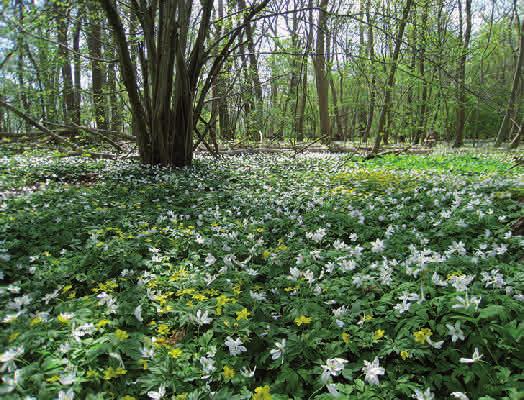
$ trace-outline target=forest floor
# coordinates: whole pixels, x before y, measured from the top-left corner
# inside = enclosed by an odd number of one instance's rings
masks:
[[[393,155],[367,160],[352,155],[304,154],[294,157],[280,153],[221,157],[198,156],[193,167],[179,171],[149,167],[127,160],[97,160],[86,157],[63,157],[57,152],[16,154],[3,147],[0,153],[0,189],[3,199],[0,220],[0,361],[2,399],[73,399],[243,399],[433,399],[520,399],[523,393],[524,345],[524,239],[512,234],[512,223],[522,216],[524,168],[515,166],[510,155],[500,152],[448,151],[425,155]]]

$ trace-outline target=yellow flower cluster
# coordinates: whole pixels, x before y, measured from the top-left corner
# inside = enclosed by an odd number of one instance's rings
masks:
[[[300,315],[302,316],[297,317],[294,321],[297,326],[305,325],[310,324],[312,320],[311,318],[304,315]]]
[[[124,368],[118,367],[116,369],[112,367],[109,367],[104,370],[103,377],[106,380],[110,380],[114,378],[117,378],[119,376],[124,375],[128,372]]]
[[[236,374],[234,369],[226,365],[226,366],[223,367],[223,375],[226,380],[231,380],[235,375]]]
[[[415,342],[422,344],[426,343],[427,339],[432,335],[432,331],[428,328],[424,328],[420,330],[413,333],[414,339],[415,337]]]
[[[273,398],[272,397],[270,393],[270,388],[271,387],[269,385],[261,386],[255,388],[253,397],[252,395],[252,400],[270,400]]]

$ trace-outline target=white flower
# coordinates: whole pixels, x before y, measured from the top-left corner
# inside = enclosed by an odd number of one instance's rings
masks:
[[[352,271],[357,267],[356,262],[353,260],[344,259],[339,262],[340,269],[345,272]]]
[[[8,365],[11,371],[11,367],[15,365],[14,364],[13,361],[24,353],[24,349],[21,345],[20,347],[8,349],[4,353],[0,354],[0,362],[6,364],[1,369],[2,372]]]
[[[338,376],[343,370],[345,365],[348,361],[346,359],[338,358],[334,358],[332,359],[327,359],[325,365],[320,365],[323,369],[323,374],[322,372],[321,378],[322,382],[326,382],[332,376]]]
[[[271,356],[273,360],[276,360],[280,358],[284,354],[285,350],[286,343],[286,339],[282,339],[279,343],[279,341],[275,342],[275,348],[270,351]]]
[[[454,326],[450,324],[446,324],[446,328],[447,327],[449,332],[448,333],[452,338],[452,342],[455,342],[460,339],[462,342],[465,338],[463,331],[461,330],[460,321],[456,321]]]
[[[62,374],[59,379],[60,383],[65,386],[68,386],[73,384],[76,378],[76,371],[73,370],[67,374]]]
[[[434,399],[434,395],[430,390],[430,388],[428,388],[423,392],[418,389],[415,390],[415,394],[412,397],[416,399],[417,400],[432,400]]]
[[[141,350],[141,356],[144,358],[152,358],[154,355],[154,348],[152,347],[148,347],[144,346]]]
[[[205,379],[209,378],[210,374],[211,374],[217,369],[214,365],[215,361],[213,358],[210,358],[202,356],[199,360],[202,366],[202,369],[205,375],[201,378]]]
[[[321,242],[324,237],[326,234],[326,230],[323,228],[319,228],[318,230],[314,232],[310,232],[306,233],[306,237],[316,242],[317,243]]]
[[[267,297],[265,293],[261,292],[255,292],[250,290],[250,294],[251,298],[257,301],[266,301],[267,299]]]
[[[456,298],[458,304],[451,305],[453,309],[460,309],[462,308],[467,309],[472,306],[476,309],[477,311],[479,306],[481,299],[480,297],[472,296],[470,299],[467,294],[467,292],[465,296],[466,297],[458,296]]]
[[[72,335],[75,340],[79,342],[80,342],[80,338],[87,335],[91,335],[95,330],[95,326],[91,323],[86,323],[72,330]]]
[[[439,286],[445,287],[448,285],[447,281],[444,280],[439,276],[437,272],[434,272],[432,276],[432,281],[434,285]]]
[[[479,351],[477,347],[475,347],[474,354],[473,352],[472,358],[460,358],[459,362],[468,364],[470,363],[474,363],[478,361],[480,361],[483,356],[482,354],[479,354]]]
[[[216,262],[216,258],[211,254],[209,252],[205,259],[206,265],[206,266],[210,266],[214,264]]]
[[[96,296],[99,300],[100,299],[98,304],[101,305],[106,305],[110,314],[112,313],[116,313],[118,306],[115,299],[110,295],[105,292],[103,292]]]
[[[379,360],[377,356],[372,362],[364,361],[364,366],[362,369],[363,372],[365,372],[365,381],[373,385],[379,385],[379,375],[385,375],[385,369],[379,366]]]
[[[336,385],[332,383],[329,384],[327,384],[326,387],[328,391],[331,395],[332,396],[336,398],[342,396],[342,394],[336,390]]]
[[[240,338],[233,340],[229,335],[226,339],[225,344],[229,349],[230,355],[236,356],[242,353],[243,352],[247,351],[247,349],[243,344]]]
[[[288,279],[292,281],[296,281],[297,280],[302,276],[302,272],[299,268],[295,267],[291,267],[290,270],[290,274],[288,275]]]
[[[379,253],[383,251],[384,249],[384,243],[382,240],[378,239],[376,241],[372,242],[371,243],[371,251],[374,253]]]
[[[241,375],[246,378],[253,378],[256,370],[256,365],[252,370],[246,367],[243,367],[240,371]]]
[[[28,295],[25,295],[14,298],[13,301],[9,302],[8,307],[9,308],[19,311],[25,306],[30,304],[31,302],[31,297]]]
[[[465,393],[461,392],[452,392],[451,395],[452,396],[460,400],[469,400],[469,399]]]
[[[60,391],[58,395],[58,400],[73,400],[75,395],[73,390],[71,387],[67,392],[63,391]]]
[[[485,287],[487,288],[491,286],[494,288],[503,288],[505,285],[504,276],[500,273],[498,269],[493,269],[489,272],[483,272],[481,273],[482,277],[482,281],[485,283]]]
[[[450,280],[450,284],[454,287],[456,291],[463,292],[467,290],[469,284],[473,281],[474,277],[474,275],[462,275],[458,276],[452,276]]]
[[[142,305],[138,305],[134,310],[134,315],[136,319],[140,322],[143,322],[142,313]]]
[[[158,400],[164,397],[166,392],[165,385],[160,385],[158,391],[151,391],[147,392],[148,397],[154,400]]]
[[[194,323],[196,323],[201,326],[204,325],[211,323],[213,320],[213,319],[208,317],[208,312],[207,310],[202,313],[202,310],[197,310],[197,311],[196,315],[191,318],[196,322]]]

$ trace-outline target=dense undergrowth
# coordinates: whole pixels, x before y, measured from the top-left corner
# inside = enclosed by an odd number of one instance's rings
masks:
[[[511,235],[510,223],[522,213],[522,169],[514,168],[506,156],[449,153],[426,156],[390,156],[365,162],[342,155],[254,156],[198,159],[192,169],[172,170],[143,167],[131,162],[9,154],[0,159],[2,202],[0,255],[1,301],[0,361],[2,398],[79,399],[326,399],[338,397],[352,399],[467,399],[521,399],[523,395],[524,345],[524,301],[523,238]]]

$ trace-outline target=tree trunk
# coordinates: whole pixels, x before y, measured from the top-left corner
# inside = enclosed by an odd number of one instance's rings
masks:
[[[72,118],[73,122],[77,125],[81,125],[81,69],[80,46],[80,36],[82,24],[82,11],[79,7],[76,18],[77,18],[74,28],[73,35],[73,47],[74,53],[73,57],[74,67],[73,83],[74,87],[74,108],[72,114]]]
[[[319,7],[319,17],[317,33],[316,48],[316,54],[313,59],[315,71],[316,85],[318,97],[319,116],[320,124],[320,135],[324,138],[324,142],[329,143],[331,142],[331,134],[328,103],[328,84],[325,51],[325,41],[327,26],[327,10],[328,0],[320,0]]]
[[[370,62],[370,68],[371,78],[369,86],[369,105],[365,129],[363,135],[363,140],[366,144],[371,130],[374,116],[376,97],[376,75],[374,71],[375,54],[374,49],[374,45],[373,26],[370,14],[371,0],[367,0],[365,8],[367,29],[367,44]]]
[[[29,104],[27,96],[25,80],[24,73],[24,55],[25,49],[24,40],[22,32],[24,28],[24,6],[22,0],[16,0],[15,3],[20,24],[20,32],[18,32],[17,37],[18,56],[17,61],[17,75],[19,87],[20,105],[22,109],[27,111],[29,108]],[[25,132],[28,132],[30,128],[29,124],[25,123]]]
[[[99,61],[102,57],[102,29],[100,16],[96,12],[90,22],[90,29],[87,42],[91,59],[92,96],[93,100],[94,115],[97,128],[103,130],[107,130],[108,126],[107,120],[105,98],[104,94],[105,78],[105,74],[103,64]]]
[[[462,43],[461,55],[459,61],[458,77],[457,100],[457,110],[456,121],[455,138],[453,146],[455,148],[461,147],[464,142],[464,133],[466,114],[466,89],[465,85],[466,71],[466,63],[469,44],[471,33],[471,4],[472,0],[465,0],[466,22],[466,26]],[[462,32],[462,25],[463,20],[462,15],[462,5],[461,0],[459,0],[460,27]],[[462,33],[461,34],[461,41],[462,39]]]
[[[73,81],[70,54],[68,47],[68,37],[69,11],[65,8],[57,4],[56,6],[57,15],[59,15],[57,22],[57,40],[59,44],[58,54],[60,59],[63,85],[63,107],[64,121],[67,125],[70,122],[75,110],[75,103],[73,87]]]
[[[404,7],[397,34],[395,40],[395,45],[392,58],[392,62],[385,88],[384,99],[384,104],[379,119],[377,131],[377,136],[376,136],[372,151],[375,155],[379,151],[386,120],[386,117],[389,111],[391,104],[391,96],[395,81],[395,76],[398,64],[398,60],[404,32],[412,5],[413,5],[413,0],[407,0]]]
[[[518,58],[515,68],[515,71],[513,79],[512,88],[505,114],[496,139],[496,146],[500,146],[509,136],[513,124],[510,120],[515,119],[517,110],[518,100],[521,96],[522,84],[522,77],[524,66],[524,18],[520,30],[520,46]],[[519,140],[520,140],[520,133],[521,129],[517,128]]]

